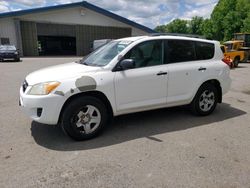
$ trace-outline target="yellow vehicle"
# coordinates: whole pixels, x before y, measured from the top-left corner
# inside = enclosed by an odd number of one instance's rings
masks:
[[[250,33],[235,33],[234,36],[234,38],[230,41],[225,42],[221,47],[225,57],[228,58],[232,59],[233,63],[232,65],[233,67],[237,67],[240,62],[247,62],[250,57]]]
[[[222,52],[223,50],[224,55],[226,58],[230,58],[232,60],[232,64],[231,67],[238,67],[238,64],[241,62],[247,62],[248,57],[248,53],[246,51],[242,50],[240,50],[240,46],[242,46],[242,42],[240,41],[228,41],[221,45]]]
[[[234,38],[233,40],[243,41],[243,47],[241,48],[248,50],[250,50],[250,33],[236,33],[234,34]]]

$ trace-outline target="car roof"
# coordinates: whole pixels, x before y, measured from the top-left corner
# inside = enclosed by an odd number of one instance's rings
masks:
[[[155,39],[162,40],[167,39],[182,40],[186,40],[195,41],[206,42],[213,43],[218,41],[204,39],[198,38],[189,37],[181,36],[164,35],[158,35],[156,36],[144,36],[130,37],[119,39],[116,40],[119,41],[131,41],[133,42],[139,40],[146,40],[146,39],[150,40]]]
[[[236,40],[232,41],[228,41],[223,44],[229,44],[233,43],[244,42],[243,40]]]

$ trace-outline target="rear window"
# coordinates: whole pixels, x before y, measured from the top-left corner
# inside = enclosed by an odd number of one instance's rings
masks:
[[[214,56],[214,44],[210,43],[200,42],[195,42],[196,46],[196,59],[199,60],[205,60],[212,59]]]

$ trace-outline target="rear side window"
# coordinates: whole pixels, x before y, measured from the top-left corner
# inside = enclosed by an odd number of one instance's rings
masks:
[[[165,63],[173,63],[184,62],[200,60],[205,60],[212,59],[214,56],[214,51],[215,49],[214,44],[210,43],[194,41],[184,40],[167,40],[166,42],[165,40],[165,45],[164,54],[165,52],[164,59]]]
[[[167,54],[168,62],[171,63],[180,62],[191,61],[196,60],[195,53],[195,46],[193,41],[177,40],[170,40],[168,41],[167,50]]]
[[[222,46],[220,47],[223,53],[225,53],[225,48],[226,47]]]
[[[195,42],[196,55],[196,59],[199,60],[205,60],[212,59],[214,56],[214,48],[215,50],[214,44],[210,43],[200,42]]]

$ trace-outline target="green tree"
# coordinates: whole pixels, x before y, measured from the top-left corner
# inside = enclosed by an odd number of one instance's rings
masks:
[[[211,20],[210,19],[206,19],[204,20],[203,21],[201,27],[202,31],[202,35],[206,37],[208,39],[213,39],[214,37],[213,28],[213,24]]]
[[[244,27],[245,29],[247,26],[247,21],[244,20],[247,19],[249,11],[250,11],[250,0],[219,0],[218,4],[216,6],[213,11],[211,16],[211,20],[213,24],[213,30],[214,38],[218,40],[229,40],[232,38],[233,34],[242,31]]]
[[[176,19],[174,20],[170,23],[166,25],[166,32],[171,33],[181,33],[185,34],[188,33],[188,22],[185,20]]]
[[[245,32],[250,33],[250,12],[249,12],[247,17],[246,18],[243,22],[243,28],[242,26],[241,32]]]
[[[222,41],[224,41],[232,39],[234,33],[241,32],[250,32],[250,0],[219,0],[212,13],[210,19],[204,19],[201,17],[193,17],[191,21],[177,19],[168,24],[157,27],[160,32],[179,33],[188,33],[192,34],[203,35],[207,38]]]
[[[189,21],[188,29],[190,34],[202,35],[203,33],[203,27],[202,29],[204,20],[202,17],[195,16],[195,18],[194,16],[190,22]]]
[[[166,25],[160,25],[158,26],[154,29],[154,30],[160,33],[165,33],[167,30]]]

